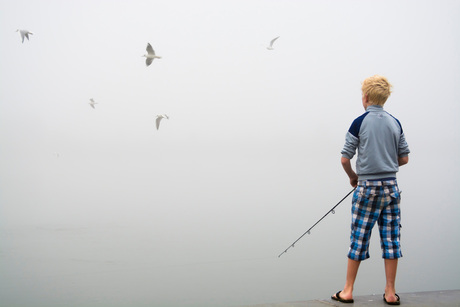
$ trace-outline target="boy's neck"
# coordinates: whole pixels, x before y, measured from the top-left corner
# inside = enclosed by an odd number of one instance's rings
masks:
[[[383,107],[378,105],[373,103],[373,102],[368,100],[368,96],[367,95],[363,95],[365,96],[362,96],[362,103],[365,110],[370,106],[374,106],[374,105],[378,107]]]
[[[367,110],[368,107],[372,105],[374,105],[366,99],[363,98],[363,99],[362,103],[365,110]]]

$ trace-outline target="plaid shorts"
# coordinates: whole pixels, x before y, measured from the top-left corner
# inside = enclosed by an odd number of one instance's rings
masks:
[[[379,227],[382,253],[382,257],[386,259],[396,259],[402,257],[400,246],[400,196],[400,192],[396,180],[391,180],[377,181],[369,180],[367,181],[359,181],[357,188],[353,194],[352,207],[351,242],[348,254],[348,258],[359,261],[369,258],[369,245],[372,229],[377,221]]]

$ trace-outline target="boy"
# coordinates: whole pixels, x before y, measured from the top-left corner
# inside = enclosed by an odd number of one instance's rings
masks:
[[[400,193],[396,179],[396,174],[400,166],[408,163],[409,149],[405,139],[402,127],[398,120],[382,109],[391,92],[391,85],[385,77],[377,75],[364,79],[362,85],[362,102],[366,113],[355,119],[346,135],[345,145],[342,151],[341,163],[350,180],[350,184],[356,189],[353,195],[352,206],[351,242],[348,254],[348,262],[346,280],[343,290],[336,293],[330,298],[345,303],[353,303],[353,287],[361,260],[369,258],[368,250],[371,231],[376,222],[379,226],[381,245],[385,265],[386,283],[385,292],[383,296],[385,303],[392,305],[400,305],[400,298],[395,292],[395,282],[398,260],[402,255],[400,248]],[[350,161],[355,154],[358,149],[358,155],[356,163],[356,173],[352,168]]]

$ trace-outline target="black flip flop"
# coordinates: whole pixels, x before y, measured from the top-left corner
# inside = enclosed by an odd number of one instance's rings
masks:
[[[340,293],[343,291],[339,291],[335,294],[335,298],[334,296],[331,296],[331,299],[337,301],[338,301],[342,303],[354,303],[354,300],[352,299],[343,299],[340,297]]]
[[[383,294],[383,299],[386,304],[391,305],[400,305],[400,298],[398,294],[395,294],[396,298],[397,296],[397,301],[393,302],[388,302],[385,297],[385,294]]]

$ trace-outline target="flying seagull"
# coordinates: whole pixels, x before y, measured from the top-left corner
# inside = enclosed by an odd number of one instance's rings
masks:
[[[32,35],[33,35],[33,33],[27,30],[25,30],[17,29],[16,32],[19,32],[21,36],[22,40],[22,44],[24,42],[24,38],[28,38],[26,39],[29,40],[29,34]]]
[[[163,118],[169,119],[169,117],[165,114],[161,114],[163,115],[157,115],[156,122],[156,127],[158,131],[159,127],[160,123]]]
[[[161,59],[160,58],[162,57],[155,55],[155,52],[150,44],[151,43],[148,43],[146,48],[147,54],[143,55],[143,57],[146,57],[146,66],[149,66],[155,58]]]
[[[269,50],[273,50],[274,48],[273,49],[273,44],[279,37],[279,36],[271,40],[270,45],[266,48]]]
[[[97,102],[95,102],[93,98],[91,98],[89,103],[92,108],[95,109],[95,104],[97,104]]]

